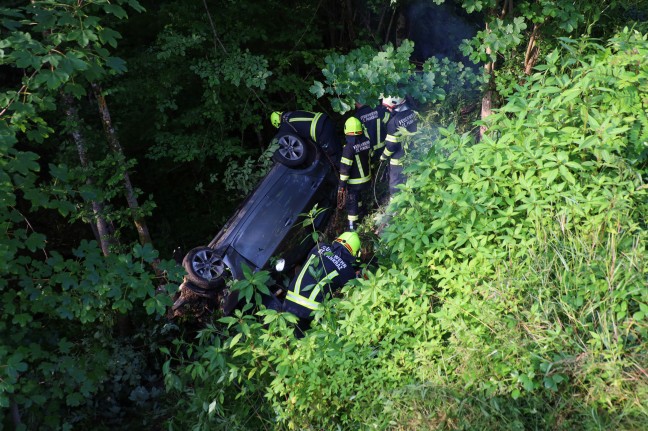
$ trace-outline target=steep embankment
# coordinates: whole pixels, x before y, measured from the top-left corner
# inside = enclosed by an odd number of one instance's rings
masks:
[[[566,43],[562,52],[554,52],[488,122],[489,132],[481,143],[447,128],[426,158],[410,167],[408,183],[392,204],[396,215],[382,237],[382,266],[370,277],[345,288],[345,299],[331,300],[318,317],[320,323],[299,342],[290,337],[285,315],[262,311],[266,326],[256,323],[252,315],[224,319],[232,334],[223,344],[214,330],[203,333],[202,358],[178,375],[168,374],[169,383],[192,390],[187,412],[203,424],[277,426],[277,422],[291,429],[592,429],[640,429],[648,420],[647,340],[648,334],[648,288],[646,145],[648,138],[648,44],[645,36],[627,33],[609,42],[609,48],[578,42]]]

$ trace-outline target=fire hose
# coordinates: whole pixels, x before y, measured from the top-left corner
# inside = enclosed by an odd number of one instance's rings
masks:
[[[377,207],[381,206],[380,205],[378,201],[376,190],[376,185],[379,181],[382,182],[385,178],[387,176],[389,164],[385,164],[385,168],[382,174],[380,174],[380,172],[382,168],[385,161],[386,160],[381,160],[379,166],[377,170],[376,175],[373,181],[373,191],[374,199],[376,206]]]

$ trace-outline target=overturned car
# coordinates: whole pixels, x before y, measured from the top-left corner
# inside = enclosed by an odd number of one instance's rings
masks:
[[[208,245],[192,249],[185,255],[182,263],[186,272],[185,281],[180,288],[180,293],[173,306],[174,311],[185,305],[187,297],[197,295],[214,301],[216,306],[222,308],[223,314],[228,315],[239,305],[238,293],[227,291],[227,281],[243,279],[243,267],[247,266],[254,272],[264,269],[272,270],[271,262],[282,262],[283,271],[289,271],[297,265],[301,264],[313,245],[311,238],[312,226],[303,226],[301,214],[310,212],[314,207],[327,208],[314,219],[314,229],[323,230],[335,206],[335,196],[337,177],[334,162],[314,143],[293,134],[284,134],[276,138],[279,147],[272,157],[276,163]]]

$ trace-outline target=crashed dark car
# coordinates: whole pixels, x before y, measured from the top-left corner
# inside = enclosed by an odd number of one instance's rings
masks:
[[[228,280],[238,280],[243,278],[243,267],[247,266],[254,272],[264,269],[273,271],[272,264],[281,261],[285,272],[302,263],[313,244],[311,238],[312,226],[303,226],[301,214],[307,213],[315,207],[327,209],[318,214],[314,221],[315,229],[322,231],[335,206],[335,195],[337,180],[334,164],[316,144],[293,134],[285,134],[276,138],[279,147],[273,157],[276,163],[208,245],[190,250],[183,259],[183,266],[187,273],[182,288],[188,289],[204,297],[214,298],[226,289]],[[229,314],[239,303],[236,292],[232,292],[221,304],[223,314]],[[176,301],[175,308],[182,304]]]

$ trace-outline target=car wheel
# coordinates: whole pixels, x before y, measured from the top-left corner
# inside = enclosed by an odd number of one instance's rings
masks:
[[[293,167],[300,165],[305,162],[307,155],[307,148],[302,138],[294,134],[287,133],[281,136],[277,140],[279,148],[273,156],[274,160],[286,166]]]
[[[198,247],[189,251],[185,256],[183,260],[183,266],[187,273],[186,279],[201,289],[214,289],[223,283],[222,274],[225,268],[224,264],[220,256],[218,256],[212,248],[206,247]]]

